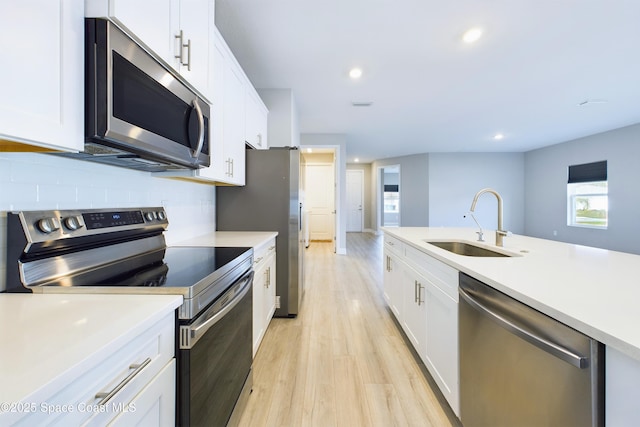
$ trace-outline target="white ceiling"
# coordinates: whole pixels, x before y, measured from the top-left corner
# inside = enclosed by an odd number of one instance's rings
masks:
[[[256,88],[292,88],[298,106],[301,133],[338,133],[346,135],[348,163],[358,157],[363,161],[427,152],[517,152],[529,150],[640,122],[640,0],[216,0],[216,24]],[[461,34],[472,26],[483,27],[483,37],[473,45],[461,43]],[[360,81],[350,80],[348,72],[354,65],[364,69]],[[352,101],[374,102],[370,107],[352,107]],[[498,142],[492,138],[498,131],[506,136]],[[578,105],[586,100],[607,101]]]

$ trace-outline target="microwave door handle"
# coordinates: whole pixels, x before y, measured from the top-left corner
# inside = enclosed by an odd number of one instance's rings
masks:
[[[203,148],[205,135],[204,134],[205,131],[203,114],[196,98],[193,100],[192,104],[198,116],[199,131],[198,140],[198,144],[197,148],[192,156],[195,160],[198,158]]]

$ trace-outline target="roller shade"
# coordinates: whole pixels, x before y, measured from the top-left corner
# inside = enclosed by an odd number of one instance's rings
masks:
[[[569,166],[568,173],[568,183],[594,182],[599,181],[607,181],[607,161],[600,161],[598,162]]]

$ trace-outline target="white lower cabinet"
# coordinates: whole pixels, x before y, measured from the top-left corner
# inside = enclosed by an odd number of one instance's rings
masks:
[[[104,355],[98,352],[87,362],[75,367],[64,375],[75,378],[60,388],[50,390],[49,397],[32,412],[26,413],[19,420],[8,422],[15,426],[54,425],[102,426],[114,423],[118,425],[140,425],[173,426],[175,422],[175,314],[171,312],[151,327],[123,345],[113,353]]]
[[[152,381],[126,406],[124,411],[114,419],[110,426],[120,426],[124,427],[133,426],[173,426],[175,421],[175,395],[176,363],[173,358]]]
[[[425,365],[455,414],[459,417],[458,312],[458,271],[425,253],[391,236],[385,235],[384,246],[384,293],[385,299],[409,340]]]
[[[426,286],[426,351],[424,361],[433,378],[456,415],[460,417],[459,406],[459,367],[458,360],[459,356],[458,345],[458,302],[452,298],[428,280]]]
[[[636,426],[640,425],[640,405],[638,405],[638,397],[640,394],[640,361],[636,360],[617,350],[607,345],[605,359],[605,425],[609,427],[619,427]]]
[[[275,238],[258,247],[254,248],[254,274],[253,297],[253,355],[255,355],[260,345],[272,318],[275,312],[276,288],[276,261]]]
[[[402,283],[403,279],[402,274],[402,269],[400,261],[403,255],[403,247],[401,241],[385,235],[384,248],[384,263],[383,290],[385,299],[391,310],[400,322],[400,314],[403,300]]]
[[[402,309],[401,324],[407,336],[420,356],[424,360],[426,349],[427,308],[425,286],[426,288],[426,279],[408,265],[404,264],[402,271],[403,304]]]

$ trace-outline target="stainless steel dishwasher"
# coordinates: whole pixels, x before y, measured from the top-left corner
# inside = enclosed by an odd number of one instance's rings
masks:
[[[460,296],[459,316],[460,386],[461,421],[464,427],[489,426],[536,426],[604,426],[604,345],[465,274],[460,272],[459,292]]]

